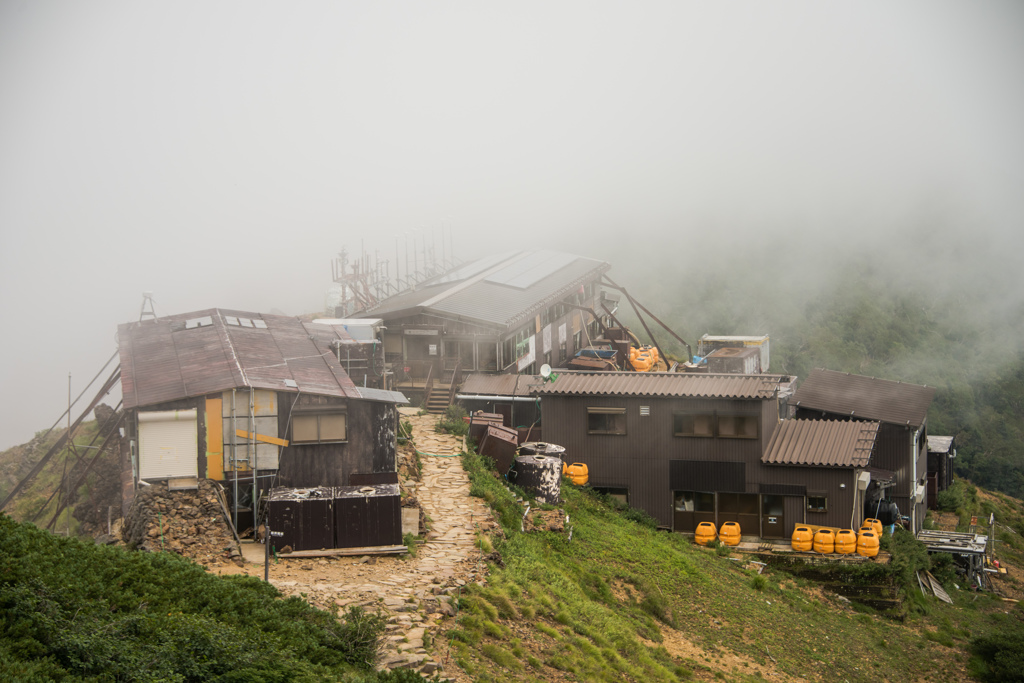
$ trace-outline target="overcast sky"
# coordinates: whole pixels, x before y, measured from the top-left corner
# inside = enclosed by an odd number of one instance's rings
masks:
[[[976,239],[1006,254],[1024,245],[1024,2],[697,3],[553,2],[479,3],[39,2],[0,0],[0,194],[1,448],[26,440],[60,416],[71,372],[76,395],[114,350],[116,325],[138,318],[142,291],[152,289],[160,315],[218,306],[299,314],[321,309],[333,254],[343,247],[394,250],[395,240],[452,228],[459,256],[474,256],[487,246],[541,245],[609,259],[644,242],[615,235],[649,235],[687,249],[651,249],[652,258],[700,258],[699,243],[724,230],[778,240],[797,233],[830,243],[886,239],[916,212],[951,212],[964,245]]]

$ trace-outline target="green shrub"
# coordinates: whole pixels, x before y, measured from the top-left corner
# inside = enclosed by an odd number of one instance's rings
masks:
[[[624,517],[642,526],[652,529],[656,529],[659,523],[650,515],[645,511],[635,508],[629,507],[623,514]]]
[[[983,680],[1011,682],[1024,680],[1024,630],[1018,628],[994,631],[984,636],[975,638],[970,644],[973,655],[970,665],[970,670],[973,675]]]
[[[915,575],[917,571],[930,569],[930,562],[926,546],[922,543],[910,532],[898,526],[889,543],[889,550],[891,557],[889,568],[896,582],[903,587],[917,593],[917,580]]]
[[[469,425],[463,418],[467,416],[466,410],[460,405],[452,404],[447,407],[444,416],[435,423],[435,430],[441,433],[446,433],[458,436],[465,436],[469,430]]]
[[[141,553],[54,536],[29,524],[20,525],[0,514],[0,679],[24,678],[47,679],[158,680],[284,681],[299,679],[341,679],[357,668],[372,678],[385,624],[384,618],[353,607],[342,617],[315,609],[298,598],[281,599],[275,587],[249,576],[217,577],[178,555]]]

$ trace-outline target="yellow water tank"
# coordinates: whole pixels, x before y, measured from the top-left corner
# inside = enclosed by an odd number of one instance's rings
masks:
[[[883,526],[880,520],[873,518],[866,518],[862,524],[862,528],[870,526],[876,534],[878,538],[881,538],[883,534]]]
[[[716,539],[717,535],[717,531],[715,525],[710,522],[702,522],[697,525],[695,532],[694,541],[699,545],[705,546]]]
[[[835,552],[835,536],[830,529],[820,529],[815,534],[813,540],[813,551],[823,554],[830,554]]]
[[[647,372],[652,366],[650,355],[641,353],[635,358],[630,361],[634,369],[639,372]]]
[[[792,535],[791,543],[793,551],[806,552],[812,551],[813,546],[813,532],[808,526],[796,526]]]
[[[879,537],[873,532],[863,528],[858,536],[857,547],[857,554],[866,557],[874,557],[878,555],[880,546]]]
[[[589,479],[589,475],[588,466],[584,463],[574,463],[567,466],[563,463],[563,474],[569,477],[573,484],[580,486],[586,485]]]
[[[741,529],[739,523],[730,521],[722,524],[719,533],[719,537],[723,544],[730,546],[736,546],[740,543],[741,535]]]
[[[842,529],[835,534],[834,548],[836,553],[845,554],[854,554],[857,549],[857,534],[851,529]]]

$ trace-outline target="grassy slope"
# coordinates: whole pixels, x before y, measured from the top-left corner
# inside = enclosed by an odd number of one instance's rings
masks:
[[[69,449],[64,449],[53,456],[44,468],[4,511],[17,520],[26,521],[36,517],[36,524],[46,525],[52,517],[57,505],[57,496],[43,510],[43,506],[60,483],[63,475],[68,471],[73,471],[79,458]],[[6,474],[0,484],[0,499],[5,498],[14,487],[45,454],[65,431],[56,428],[44,441],[34,441],[8,449],[0,454],[0,469]],[[76,433],[74,441],[77,446],[87,446],[96,434],[97,424],[95,420],[82,422]],[[73,517],[74,505],[62,513],[54,528],[62,532],[69,527],[72,535],[79,533],[79,521]],[[96,473],[89,473],[76,493],[76,502],[86,499],[92,486],[96,486]],[[79,447],[78,452],[84,463],[91,459],[96,451]],[[116,458],[118,453],[115,449],[107,456]]]
[[[508,538],[494,541],[506,567],[494,567],[487,587],[472,586],[463,599],[459,625],[449,634],[452,656],[477,680],[609,680],[666,681],[723,677],[729,680],[754,680],[773,672],[796,679],[864,681],[958,680],[964,678],[970,637],[989,630],[1019,625],[1022,612],[993,596],[954,591],[956,607],[911,595],[905,623],[838,604],[808,583],[771,570],[762,578],[711,550],[699,548],[682,536],[659,532],[629,520],[595,497],[565,485],[563,495],[574,538],[548,532],[518,533],[520,509],[513,496],[484,467],[477,456],[465,456],[476,494],[485,497],[500,515]],[[698,646],[687,653],[673,644],[684,639]]]

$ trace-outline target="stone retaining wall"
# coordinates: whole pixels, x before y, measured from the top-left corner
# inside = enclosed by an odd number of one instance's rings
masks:
[[[214,566],[228,562],[243,565],[242,556],[217,497],[216,484],[209,480],[201,480],[197,490],[169,491],[165,483],[159,483],[139,489],[122,527],[122,539],[131,547],[149,552],[168,551],[188,557],[201,564]]]

